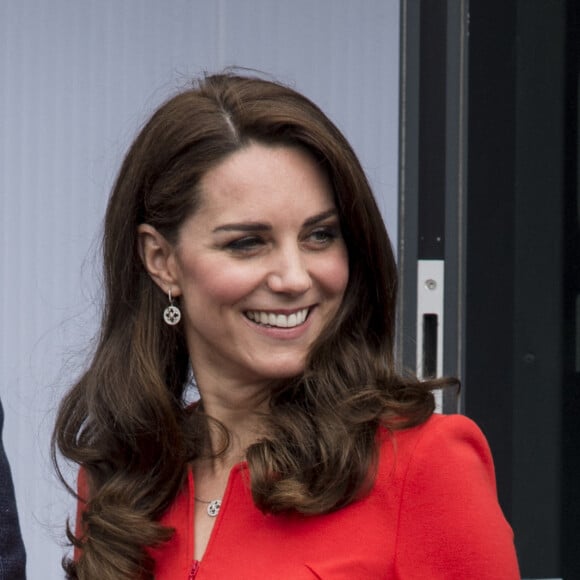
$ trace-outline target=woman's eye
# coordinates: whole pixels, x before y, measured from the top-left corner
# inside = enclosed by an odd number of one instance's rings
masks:
[[[249,236],[234,240],[226,244],[226,249],[231,251],[238,252],[249,252],[258,248],[262,246],[264,242],[261,238],[253,236]]]
[[[333,227],[325,227],[314,230],[310,235],[309,239],[317,245],[322,246],[330,245],[334,240],[340,236],[338,228]]]

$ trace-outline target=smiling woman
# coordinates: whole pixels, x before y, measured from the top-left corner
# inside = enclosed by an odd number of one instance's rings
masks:
[[[193,369],[202,394],[206,412],[216,417],[207,396],[220,392],[225,396],[243,386],[247,392],[250,384],[260,391],[275,378],[293,377],[302,371],[310,348],[325,326],[336,316],[348,281],[348,259],[330,184],[325,173],[308,153],[296,147],[268,146],[250,143],[207,172],[199,183],[199,208],[180,227],[175,245],[168,244],[161,234],[148,224],[139,226],[142,257],[149,273],[162,291],[179,297],[184,315],[183,324]]]
[[[396,269],[389,239],[361,166],[343,135],[314,104],[290,88],[260,79],[229,75],[208,76],[161,106],[134,141],[124,161],[108,205],[104,242],[106,300],[98,346],[89,368],[61,403],[52,448],[80,464],[77,526],[67,534],[75,549],[75,559],[64,563],[69,578],[129,579],[224,578],[294,580],[302,578],[518,578],[511,531],[497,503],[492,460],[481,432],[464,417],[434,417],[432,389],[453,383],[445,380],[422,382],[396,374],[393,356]],[[201,401],[189,406],[183,397],[193,374]]]

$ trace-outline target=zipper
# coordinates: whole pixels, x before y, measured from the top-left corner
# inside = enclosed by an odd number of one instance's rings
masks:
[[[200,566],[200,562],[198,560],[194,560],[188,577],[188,580],[194,580],[197,575]]]

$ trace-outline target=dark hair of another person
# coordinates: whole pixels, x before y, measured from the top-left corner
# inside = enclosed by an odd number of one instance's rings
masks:
[[[308,151],[330,178],[349,259],[349,281],[340,310],[313,345],[302,375],[272,385],[268,436],[249,447],[246,454],[254,502],[263,512],[321,514],[337,510],[363,495],[372,484],[377,452],[376,431],[380,423],[393,430],[421,423],[433,413],[434,403],[430,390],[442,381],[421,382],[399,376],[394,369],[393,344],[397,273],[390,241],[363,170],[348,142],[317,106],[291,88],[257,78],[225,74],[206,77],[161,106],[137,136],[122,165],[108,205],[104,233],[105,304],[98,345],[89,368],[64,399],[59,410],[53,440],[54,461],[59,453],[84,467],[90,487],[78,539],[68,527],[68,539],[81,550],[79,561],[63,563],[69,578],[153,578],[154,564],[148,549],[169,539],[173,531],[157,523],[182,486],[189,462],[208,453],[208,420],[201,405],[195,412],[182,403],[190,374],[188,350],[182,329],[165,325],[162,316],[168,298],[146,272],[138,251],[137,227],[144,222],[156,228],[171,244],[176,242],[181,224],[199,207],[199,183],[207,171],[253,142],[268,146],[295,146]]]

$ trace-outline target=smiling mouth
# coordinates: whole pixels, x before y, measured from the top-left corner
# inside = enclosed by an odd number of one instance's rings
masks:
[[[257,324],[268,327],[285,328],[293,328],[302,325],[307,318],[310,311],[310,308],[304,308],[289,315],[260,311],[246,311],[244,314],[248,319]]]

